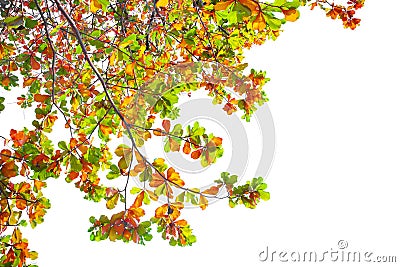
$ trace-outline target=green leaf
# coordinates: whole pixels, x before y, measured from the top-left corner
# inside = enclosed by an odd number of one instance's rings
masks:
[[[61,141],[58,143],[58,147],[62,149],[62,150],[66,150],[67,152],[68,148],[67,145],[65,141]]]
[[[130,193],[134,195],[142,191],[142,189],[137,187],[133,187],[130,191]]]
[[[3,23],[5,23],[7,27],[12,28],[17,28],[22,25],[24,20],[23,21],[23,16],[10,16],[12,17],[8,17],[3,20]]]
[[[71,155],[70,160],[71,170],[76,172],[80,172],[82,169],[82,165],[79,159],[77,158],[73,155]]]
[[[176,246],[177,242],[172,236],[169,242],[169,245],[174,246]]]
[[[29,18],[25,18],[25,27],[31,29],[32,29],[37,26],[38,22],[39,21],[35,20]]]
[[[260,193],[260,198],[265,201],[269,200],[270,198],[270,193],[268,192],[262,191],[258,191],[259,195]]]

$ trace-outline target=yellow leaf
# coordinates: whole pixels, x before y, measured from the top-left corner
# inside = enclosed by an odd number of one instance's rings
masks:
[[[165,7],[169,4],[169,0],[159,0],[156,5],[158,7]]]
[[[22,241],[22,234],[18,227],[16,227],[13,232],[12,235],[12,236],[11,240],[14,244],[19,243]]]
[[[107,200],[106,205],[107,209],[114,209],[118,202],[119,198],[119,194],[117,192],[116,194],[111,197],[111,198]]]
[[[207,198],[202,195],[200,195],[199,201],[199,205],[202,210],[206,209],[207,205],[208,207],[208,202]]]
[[[102,7],[101,3],[97,0],[90,0],[90,11],[93,13],[97,12],[97,10],[102,9]]]
[[[0,42],[0,59],[3,59],[5,55],[5,51],[2,44]]]
[[[255,20],[254,20],[252,25],[254,30],[262,31],[263,30],[266,28],[266,24],[263,14],[260,12],[257,16]]]
[[[110,64],[110,66],[114,66],[115,64],[116,57],[116,53],[117,52],[113,51],[109,60]]]
[[[283,11],[283,12],[285,16],[285,20],[288,21],[292,22],[296,21],[299,17],[300,15],[299,11],[295,9],[290,9],[292,10]]]
[[[38,257],[38,253],[34,251],[30,251],[29,254],[29,258],[32,260],[36,260]]]
[[[235,1],[233,0],[228,0],[230,1],[218,2],[214,7],[214,8],[216,11],[225,10]]]
[[[134,68],[135,64],[133,63],[131,63],[127,65],[125,71],[126,74],[130,76],[134,76]]]

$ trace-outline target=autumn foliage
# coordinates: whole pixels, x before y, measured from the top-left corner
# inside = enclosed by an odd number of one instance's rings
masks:
[[[161,157],[153,159],[147,158],[140,149],[148,141],[155,138],[163,138],[165,153],[181,153],[186,157],[199,161],[204,168],[216,163],[223,154],[224,140],[210,132],[197,122],[185,127],[172,121],[179,116],[177,104],[180,97],[201,89],[229,115],[240,112],[242,119],[249,121],[257,108],[268,100],[262,88],[268,80],[264,71],[249,70],[245,72],[247,65],[244,61],[243,50],[263,43],[268,39],[274,40],[281,34],[283,25],[300,19],[300,6],[320,7],[329,18],[341,20],[345,28],[355,29],[360,23],[354,12],[364,5],[364,0],[349,0],[345,6],[319,0],[314,1],[306,0],[263,2],[256,0],[177,0],[122,1],[108,0],[1,0],[0,69],[1,93],[0,112],[7,108],[3,102],[9,91],[18,89],[22,93],[16,100],[18,107],[34,113],[36,118],[24,128],[11,130],[8,136],[1,136],[0,167],[0,266],[32,266],[29,261],[36,259],[37,253],[31,250],[21,231],[22,227],[29,225],[33,227],[43,222],[51,203],[42,192],[48,179],[62,177],[82,192],[87,200],[104,203],[107,209],[116,209],[113,216],[99,215],[90,217],[89,238],[94,241],[106,240],[144,244],[153,238],[154,230],[171,245],[188,246],[197,240],[187,220],[182,217],[186,205],[206,209],[211,199],[226,199],[230,207],[241,205],[254,209],[260,201],[270,199],[262,176],[240,184],[236,175],[222,171],[209,188],[190,188],[186,186],[184,173],[180,173]],[[224,68],[216,70],[223,79],[214,83],[202,81],[175,87],[167,91],[162,88],[175,73],[168,71],[185,64],[185,74],[202,73],[196,62],[215,62]],[[246,77],[249,82],[245,84],[232,82],[231,86],[238,97],[224,89],[233,78],[225,67]],[[56,139],[50,137],[55,128],[64,129],[65,134]],[[156,83],[153,77],[167,71],[166,81]],[[114,186],[111,182],[123,180],[124,187]],[[152,211],[148,205],[154,201],[158,207]],[[142,185],[131,186],[134,178]]]

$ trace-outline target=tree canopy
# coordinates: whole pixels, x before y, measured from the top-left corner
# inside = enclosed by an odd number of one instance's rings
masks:
[[[90,216],[90,240],[97,241],[108,239],[144,244],[153,238],[153,227],[170,245],[189,246],[197,240],[188,222],[180,216],[185,206],[196,206],[204,210],[212,199],[225,199],[231,208],[240,205],[254,209],[260,201],[270,198],[263,177],[256,177],[244,183],[239,183],[237,175],[223,171],[208,188],[190,188],[185,185],[185,177],[160,156],[154,159],[147,158],[141,149],[148,140],[163,137],[165,153],[181,153],[206,167],[217,162],[224,152],[222,138],[215,135],[197,122],[184,127],[172,121],[179,116],[178,101],[182,96],[203,89],[215,104],[219,105],[229,115],[238,112],[243,120],[249,121],[256,109],[269,100],[262,87],[269,81],[264,70],[248,70],[243,54],[244,50],[278,38],[286,22],[295,22],[300,16],[299,9],[303,6],[322,9],[328,17],[340,20],[345,28],[355,29],[360,23],[354,12],[364,5],[364,0],[350,0],[341,6],[324,0],[303,0],[264,2],[256,0],[177,0],[122,1],[118,0],[0,0],[0,77],[1,95],[5,96],[16,89],[24,91],[16,100],[16,107],[35,113],[35,119],[22,129],[12,129],[8,136],[1,136],[0,169],[0,258],[0,266],[35,266],[29,261],[37,259],[37,253],[31,250],[21,231],[27,225],[34,227],[43,222],[51,203],[42,192],[48,179],[62,177],[84,193],[84,199],[105,203],[107,209],[116,209],[112,216]],[[52,133],[56,127],[64,129],[65,135],[55,137]],[[7,108],[4,103],[5,97],[0,97],[0,112]],[[133,177],[139,181],[140,185],[131,186]],[[154,211],[150,209],[150,202],[158,203]]]

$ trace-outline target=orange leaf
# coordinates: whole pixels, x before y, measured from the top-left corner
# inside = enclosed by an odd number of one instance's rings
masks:
[[[46,186],[46,183],[38,180],[34,180],[34,188],[35,186],[37,190],[41,190],[42,187]]]
[[[214,8],[216,11],[225,10],[235,1],[233,0],[228,0],[230,1],[218,2],[214,7]]]
[[[32,57],[31,55],[30,61],[32,68],[32,69],[37,70],[41,69],[40,68],[40,65],[36,60],[33,55]]]
[[[11,61],[10,64],[10,69],[11,71],[15,71],[19,69],[18,68],[16,64],[14,63],[16,62]]]
[[[126,74],[132,76],[134,76],[134,70],[135,64],[133,63],[131,63],[127,65],[125,71]]]
[[[127,230],[125,230],[123,236],[126,240],[130,240],[131,236],[131,232]]]
[[[176,225],[183,227],[187,225],[187,221],[183,219],[176,221],[175,224]]]
[[[28,165],[24,162],[23,162],[21,167],[20,174],[21,176],[25,176],[29,170],[29,169]],[[37,181],[36,179],[35,182]]]
[[[198,149],[200,150],[193,151],[191,154],[191,158],[194,159],[198,159],[200,156],[202,152],[202,149]]]
[[[285,20],[288,21],[293,22],[297,20],[299,18],[300,14],[298,10],[294,9],[291,9],[287,10],[283,10],[283,14],[285,15]]]
[[[158,128],[157,128],[153,130],[154,135],[159,136],[163,136],[166,134],[164,134],[162,129]]]
[[[9,86],[10,82],[11,81],[9,77],[4,77],[2,81],[2,85],[5,86]]]
[[[113,134],[112,133],[112,128],[108,126],[102,125],[101,123],[100,128],[101,132],[105,135]]]
[[[244,6],[245,6],[250,9],[253,15],[258,13],[260,10],[260,8],[258,2],[257,2],[253,0],[239,0],[240,3]]]
[[[26,200],[22,199],[17,199],[16,201],[16,205],[18,209],[23,210],[27,207],[27,205]]]
[[[212,141],[215,145],[216,146],[220,146],[222,143],[222,138],[218,137],[214,137],[213,136]]]
[[[155,216],[156,218],[160,218],[164,217],[168,210],[168,204],[166,204],[162,205],[163,206],[157,208],[155,211]]]
[[[24,79],[23,85],[24,87],[29,86],[36,80],[38,79],[35,78],[29,78],[25,80]]]
[[[132,207],[136,208],[140,208],[138,207],[142,206],[144,197],[144,193],[146,192],[142,191],[141,191],[136,198],[132,206]]]
[[[167,172],[167,176],[168,180],[179,186],[184,186],[185,183],[184,182],[180,177],[179,173],[177,173],[173,167],[170,167]]]
[[[203,194],[214,195],[218,194],[219,190],[220,189],[216,186],[211,186],[210,188],[205,190],[202,192]]]
[[[50,96],[50,95],[35,94],[34,96],[34,100],[37,102],[41,102],[42,103],[46,101]]]
[[[199,205],[202,210],[206,209],[207,205],[208,207],[208,202],[207,198],[202,195],[200,195],[199,201]]]
[[[189,142],[185,142],[183,149],[183,151],[185,154],[189,154],[191,152],[190,143]]]
[[[263,30],[266,28],[266,24],[265,19],[261,11],[257,16],[255,20],[254,20],[252,25],[254,30],[262,31]],[[224,108],[225,112],[226,110],[228,114],[231,115],[233,111],[236,111],[236,108],[233,106],[231,106],[227,107],[228,104],[231,104],[229,103],[227,103]]]

